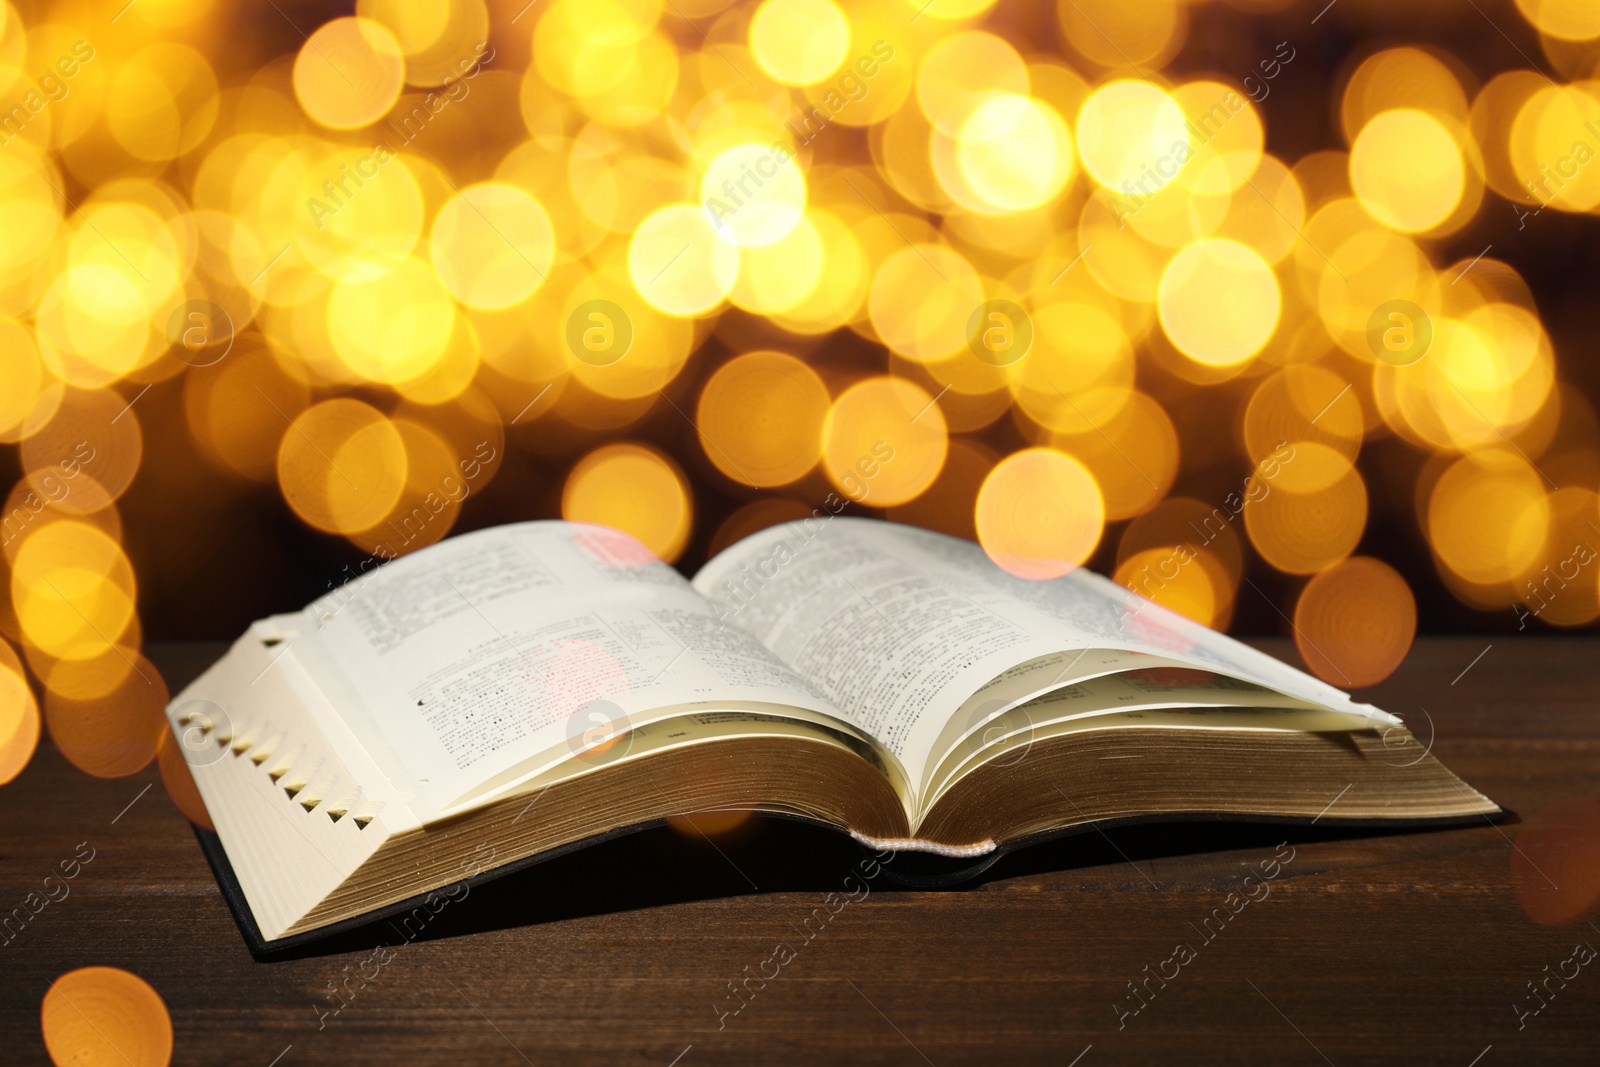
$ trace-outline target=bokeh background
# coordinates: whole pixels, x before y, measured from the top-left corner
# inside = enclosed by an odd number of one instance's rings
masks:
[[[739,536],[822,508],[915,523],[977,540],[1008,570],[1043,580],[1087,564],[1213,627],[1294,635],[1309,668],[1346,689],[1381,681],[1419,633],[1586,628],[1600,613],[1600,430],[1591,357],[1594,214],[1600,201],[1600,8],[1585,0],[1375,2],[855,0],[471,0],[20,2],[0,3],[0,542],[0,782],[27,763],[43,723],[91,774],[136,771],[138,708],[166,700],[146,641],[233,638],[255,617],[297,608],[379,562],[483,525],[558,516],[619,525],[688,573]]]

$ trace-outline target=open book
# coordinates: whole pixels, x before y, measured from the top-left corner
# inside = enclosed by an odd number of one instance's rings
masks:
[[[875,849],[918,850],[966,860],[1101,820],[1204,816],[1361,823],[1498,816],[1499,807],[1448,772],[1392,716],[1083,569],[1048,583],[1014,579],[968,542],[883,521],[838,517],[774,526],[727,548],[688,582],[629,536],[604,527],[549,521],[502,526],[449,539],[365,575],[296,613],[260,621],[167,709],[226,854],[212,856],[245,930],[267,944],[354,920],[520,861],[698,810],[741,808],[832,824]]]

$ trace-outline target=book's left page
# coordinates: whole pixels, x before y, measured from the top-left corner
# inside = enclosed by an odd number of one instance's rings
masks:
[[[634,539],[610,528],[550,521],[509,525],[451,538],[359,578],[279,623],[281,668],[316,690],[387,779],[383,792],[409,806],[419,821],[456,813],[466,796],[475,804],[646,721],[692,708],[792,708],[804,716],[843,720],[828,700],[748,634],[720,620],[711,604]]]

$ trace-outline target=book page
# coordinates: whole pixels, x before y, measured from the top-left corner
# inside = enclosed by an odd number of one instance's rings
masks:
[[[1089,649],[1123,650],[1250,681],[1308,702],[1397,721],[1262,653],[1198,625],[1082,568],[1054,581],[1024,581],[1001,570],[973,543],[916,528],[871,519],[820,517],[770,528],[739,542],[706,564],[693,582],[729,621],[750,633],[821,690],[845,715],[901,759],[913,781],[922,782],[949,721],[973,694],[1007,670],[1047,657]],[[1043,682],[1011,694],[1011,707],[1050,688]],[[1056,686],[1071,684],[1077,677],[1070,669],[1057,675]]]
[[[1271,708],[1283,711],[1312,709],[1325,718],[1335,718],[1350,729],[1351,717],[1291,698],[1254,683],[1186,668],[1148,666],[1098,676],[1060,688],[1052,688],[1002,714],[987,716],[981,728],[967,733],[932,765],[922,791],[923,810],[931,808],[951,783],[977,765],[1003,757],[1021,746],[1024,753],[1031,740],[1048,735],[1051,728],[1059,721],[1093,718],[1115,713],[1164,709],[1241,708]],[[1145,662],[1160,662],[1153,657],[1138,657]]]
[[[601,526],[534,521],[451,538],[368,574],[307,607],[285,650],[316,682],[419,819],[429,819],[475,788],[544,753],[576,754],[671,707],[714,702],[714,706],[787,705],[838,718],[832,703],[748,634],[729,624],[677,573],[629,536]]]

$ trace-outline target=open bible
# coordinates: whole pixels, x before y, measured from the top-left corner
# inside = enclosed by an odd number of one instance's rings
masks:
[[[257,948],[343,926],[472,878],[689,812],[741,808],[828,823],[876,850],[918,850],[968,862],[1032,840],[1109,820],[1208,817],[1380,824],[1499,816],[1498,806],[1451,774],[1392,716],[1084,569],[1042,583],[1009,576],[972,543],[882,521],[839,517],[773,526],[722,551],[690,583],[629,536],[604,527],[548,521],[497,527],[449,539],[362,576],[295,613],[260,620],[167,709],[216,831],[208,850],[242,926]]]

